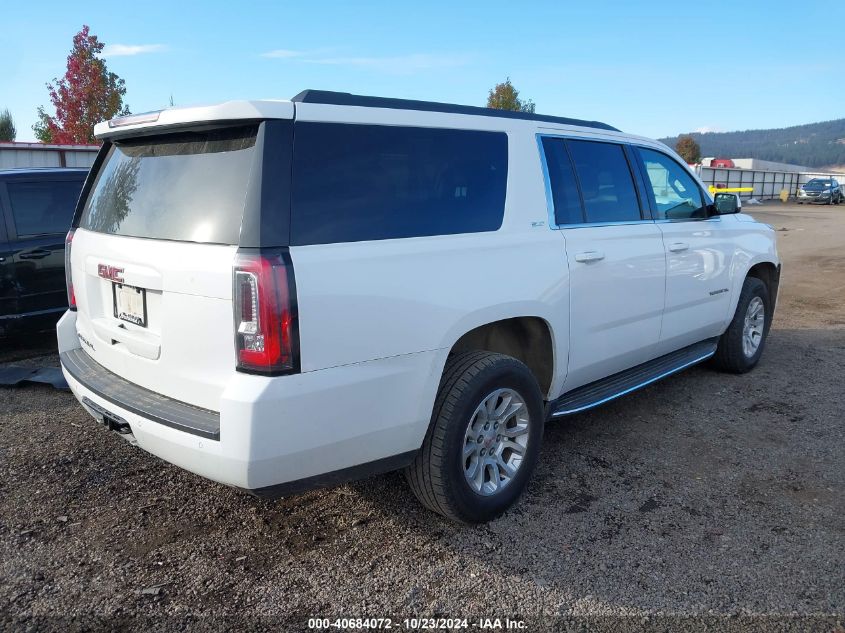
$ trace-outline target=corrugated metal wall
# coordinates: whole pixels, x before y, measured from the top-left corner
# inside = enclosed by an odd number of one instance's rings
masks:
[[[740,194],[742,198],[774,199],[779,197],[781,190],[786,189],[790,197],[796,196],[798,187],[815,177],[831,176],[839,180],[840,184],[845,184],[845,174],[835,173],[778,171],[725,168],[698,167],[696,170],[705,185],[722,186],[730,188],[739,187],[752,187],[754,191]]]
[[[98,146],[48,145],[44,145],[36,143],[0,143],[0,169],[7,169],[41,167],[67,167],[90,168],[94,161],[98,150]]]

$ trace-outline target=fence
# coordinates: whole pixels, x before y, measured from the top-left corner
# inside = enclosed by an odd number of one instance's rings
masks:
[[[837,178],[841,184],[845,184],[845,174],[837,173],[805,172],[773,171],[732,168],[715,168],[699,166],[695,170],[705,185],[719,188],[748,187],[753,188],[752,192],[742,193],[740,197],[749,198],[753,197],[760,200],[779,198],[782,190],[786,189],[790,197],[795,197],[800,186],[815,177]]]

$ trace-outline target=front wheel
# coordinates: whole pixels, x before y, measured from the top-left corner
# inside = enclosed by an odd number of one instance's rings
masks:
[[[524,364],[512,357],[483,351],[476,351],[451,355],[447,361],[435,403],[430,427],[422,446],[414,461],[404,472],[414,493],[424,506],[451,519],[467,523],[482,523],[493,519],[505,512],[519,497],[526,486],[539,455],[544,423],[542,397],[535,377]]]
[[[720,338],[712,363],[719,369],[731,373],[746,373],[757,365],[762,354],[770,325],[771,312],[767,287],[760,279],[749,277],[744,281],[735,314],[728,328]]]

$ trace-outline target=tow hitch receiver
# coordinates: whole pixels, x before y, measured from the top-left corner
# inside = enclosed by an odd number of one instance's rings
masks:
[[[129,423],[122,418],[108,411],[102,407],[96,404],[86,397],[83,397],[83,404],[91,410],[99,421],[110,430],[115,431],[121,434],[131,434],[132,432]]]

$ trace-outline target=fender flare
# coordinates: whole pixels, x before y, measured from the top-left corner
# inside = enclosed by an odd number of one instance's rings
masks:
[[[781,274],[781,263],[776,257],[772,257],[769,253],[762,253],[743,260],[741,269],[742,273],[734,275],[734,282],[732,285],[728,314],[726,315],[725,328],[729,325],[735,314],[740,294],[745,280],[749,275],[750,270],[760,264],[771,264],[775,269],[778,282]],[[773,315],[777,299],[778,287],[773,288],[769,288],[771,300],[771,311]]]

